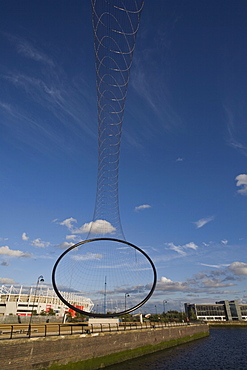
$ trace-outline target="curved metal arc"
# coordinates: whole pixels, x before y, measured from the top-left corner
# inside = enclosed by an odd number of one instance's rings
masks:
[[[127,242],[127,241],[114,238],[106,238],[98,238],[88,239],[78,243],[70,247],[65,251],[61,255],[57,260],[53,268],[52,275],[52,281],[53,287],[56,293],[62,302],[67,306],[73,310],[79,313],[84,314],[88,316],[102,318],[121,316],[129,313],[139,308],[149,300],[153,293],[155,289],[157,281],[157,274],[155,266],[153,262],[149,256],[140,248],[131,243]],[[146,257],[150,264],[153,270],[154,276],[153,283],[149,293],[144,299],[135,306],[123,311],[117,313],[107,314],[101,314],[93,313],[81,310],[67,302],[64,298],[60,293],[56,285],[55,276],[56,270],[58,265],[61,260],[68,252],[77,247],[83,244],[95,241],[110,241],[119,242],[127,245],[137,250]]]

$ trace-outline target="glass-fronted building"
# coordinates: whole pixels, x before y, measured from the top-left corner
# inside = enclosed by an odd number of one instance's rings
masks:
[[[247,304],[241,304],[236,301],[220,301],[213,304],[197,304],[185,303],[185,311],[187,316],[189,320],[197,319],[207,321],[247,321]]]

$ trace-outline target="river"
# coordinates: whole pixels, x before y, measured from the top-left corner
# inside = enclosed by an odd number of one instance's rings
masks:
[[[241,328],[214,328],[210,329],[210,336],[205,338],[182,345],[144,356],[107,367],[107,370],[179,370],[212,370],[216,369],[229,370],[247,370],[247,327]]]

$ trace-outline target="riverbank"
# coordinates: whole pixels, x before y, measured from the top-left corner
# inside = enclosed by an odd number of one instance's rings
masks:
[[[67,336],[39,338],[4,340],[0,342],[0,355],[1,369],[29,370],[35,367],[36,369],[67,370],[71,369],[76,370],[95,370],[130,359],[192,341],[209,335],[209,326],[201,324],[176,327],[154,328],[146,330],[140,330],[109,333],[98,333]]]
[[[210,336],[204,338],[162,351],[157,352],[107,367],[105,370],[162,370],[166,369],[173,370],[185,370],[212,369],[216,370],[231,369],[246,369],[247,359],[246,342],[247,344],[247,327],[242,326],[236,327],[229,326],[221,328],[216,327],[210,329]]]
[[[229,327],[236,327],[234,328],[243,327],[247,327],[247,323],[246,321],[244,322],[230,321],[228,322],[208,322],[209,327],[215,328],[214,327],[220,328]]]

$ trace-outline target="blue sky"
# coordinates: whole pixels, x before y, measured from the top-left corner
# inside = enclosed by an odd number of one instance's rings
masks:
[[[246,1],[146,0],[137,39],[125,112],[120,160],[119,190],[121,219],[126,239],[144,249],[155,262],[159,279],[156,291],[149,303],[148,309],[152,310],[155,304],[161,312],[163,300],[168,300],[167,308],[180,308],[182,302],[213,302],[224,299],[237,299],[247,303],[246,281],[247,273],[247,164],[247,103],[247,50]],[[86,237],[79,227],[92,221],[95,199],[97,172],[97,114],[91,6],[89,0],[79,1],[19,1],[9,0],[2,8],[0,18],[0,130],[1,227],[0,232],[0,283],[34,284],[41,273],[48,285],[51,281],[51,271],[56,259],[66,247]]]

